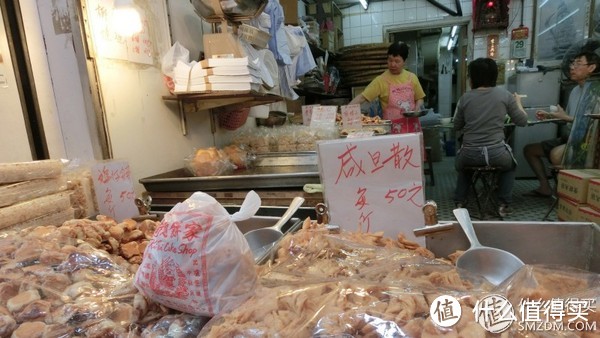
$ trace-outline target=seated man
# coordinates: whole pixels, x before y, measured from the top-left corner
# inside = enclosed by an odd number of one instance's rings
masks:
[[[584,52],[577,54],[571,63],[569,76],[571,80],[577,83],[570,93],[566,112],[562,107],[558,106],[556,112],[549,112],[542,110],[536,111],[536,117],[541,120],[544,119],[559,119],[568,123],[561,131],[560,137],[536,143],[526,145],[523,150],[525,158],[539,181],[539,186],[538,188],[524,194],[525,196],[548,197],[552,196],[552,190],[547,177],[543,159],[546,158],[553,165],[559,165],[561,164],[565,146],[568,140],[571,125],[574,119],[574,115],[581,96],[585,89],[585,85],[588,78],[600,68],[600,58],[595,52]]]

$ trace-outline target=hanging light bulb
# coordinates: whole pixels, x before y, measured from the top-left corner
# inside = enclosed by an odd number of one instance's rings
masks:
[[[142,25],[140,15],[132,0],[115,0],[112,15],[113,28],[116,33],[124,37],[129,37],[142,31]]]

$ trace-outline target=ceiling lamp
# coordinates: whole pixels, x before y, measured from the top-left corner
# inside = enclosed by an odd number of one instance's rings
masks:
[[[458,36],[456,35],[453,37],[449,37],[447,45],[447,50],[450,51],[456,46],[458,40]]]
[[[450,36],[453,38],[456,34],[458,27],[457,25],[454,25],[451,30],[451,32]]]
[[[112,18],[113,28],[116,33],[124,37],[129,37],[142,31],[142,25],[140,15],[132,0],[115,0],[112,13]]]
[[[368,1],[366,0],[359,0],[360,2],[360,3],[364,9],[365,10],[367,10],[368,6]]]

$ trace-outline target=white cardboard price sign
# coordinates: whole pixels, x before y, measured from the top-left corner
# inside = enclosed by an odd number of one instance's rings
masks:
[[[317,148],[321,181],[323,185],[324,198],[329,210],[330,222],[350,231],[360,231],[372,233],[382,231],[389,237],[396,238],[399,233],[403,233],[408,238],[424,246],[426,241],[421,237],[417,238],[413,233],[414,229],[424,226],[424,217],[422,211],[424,203],[424,186],[420,138],[418,133],[408,133],[356,139],[343,139],[317,142]]]
[[[341,106],[342,124],[344,128],[351,129],[358,129],[362,128],[362,116],[360,106],[359,104],[353,104],[351,105],[347,105]]]
[[[135,194],[131,177],[131,171],[128,163],[124,161],[107,161],[96,164],[92,168],[92,177],[100,214],[114,218],[118,223],[127,218],[140,214],[135,204]]]
[[[310,127],[323,127],[334,126],[336,121],[337,110],[337,106],[314,106],[312,109],[311,121],[310,122]]]

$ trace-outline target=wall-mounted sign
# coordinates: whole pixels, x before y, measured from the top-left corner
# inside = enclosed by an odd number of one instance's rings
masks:
[[[518,28],[516,28],[511,31],[511,58],[527,58],[527,51],[526,47],[529,34],[529,28],[521,26]]]
[[[489,58],[496,59],[498,56],[499,35],[497,34],[491,34],[487,36],[487,55]]]
[[[135,204],[135,195],[131,175],[131,171],[128,163],[124,161],[115,161],[112,160],[100,162],[92,167],[92,177],[100,214],[114,218],[118,222],[137,215],[140,213]]]

